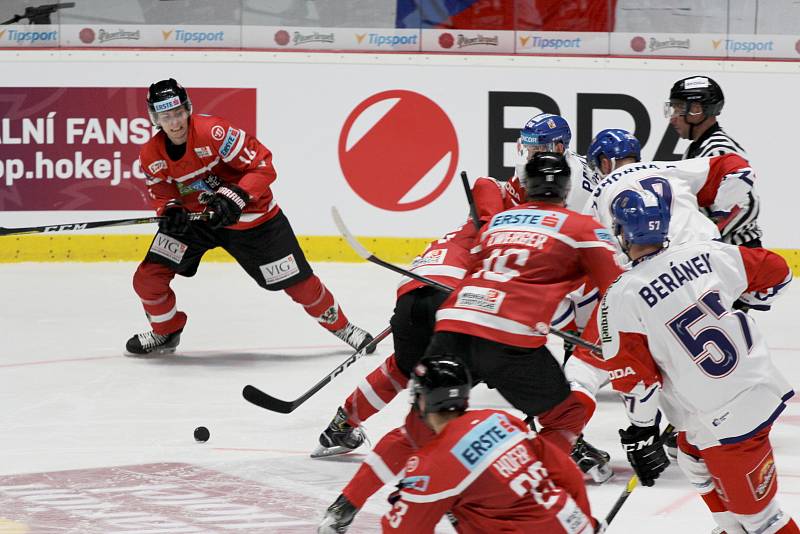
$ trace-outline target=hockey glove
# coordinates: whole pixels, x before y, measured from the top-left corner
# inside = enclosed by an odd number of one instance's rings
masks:
[[[659,436],[659,429],[657,425],[642,427],[632,425],[626,430],[619,430],[622,445],[626,452],[628,460],[643,486],[653,486],[655,481],[670,463]]]
[[[159,222],[159,230],[165,233],[178,236],[185,234],[189,227],[189,222],[188,211],[179,200],[174,199],[167,202],[162,212],[162,218]]]
[[[209,214],[209,223],[212,228],[216,229],[229,226],[237,223],[245,206],[249,200],[249,194],[234,184],[226,184],[221,186],[213,193],[202,193],[200,201],[206,204],[205,213]]]

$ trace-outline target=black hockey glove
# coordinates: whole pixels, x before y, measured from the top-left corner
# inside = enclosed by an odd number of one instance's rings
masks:
[[[232,225],[238,222],[243,210],[249,199],[249,195],[241,188],[233,184],[224,184],[217,189],[214,193],[202,193],[200,201],[206,204],[206,208],[204,212],[209,214],[209,223],[212,228],[216,229]]]
[[[188,211],[179,200],[174,199],[167,202],[162,213],[162,218],[159,222],[159,230],[165,233],[178,236],[185,234],[189,227],[189,222]]]
[[[632,425],[626,430],[619,430],[622,445],[626,452],[628,460],[643,486],[653,486],[655,481],[670,463],[660,438],[658,425],[639,427]]]

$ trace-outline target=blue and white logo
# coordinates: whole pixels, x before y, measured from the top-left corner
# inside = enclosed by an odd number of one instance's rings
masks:
[[[507,443],[520,431],[510,423],[505,416],[495,413],[465,435],[452,447],[450,452],[470,471],[475,469],[484,459]]]

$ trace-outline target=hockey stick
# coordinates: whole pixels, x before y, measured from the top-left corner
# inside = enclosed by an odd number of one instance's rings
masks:
[[[376,257],[372,254],[360,244],[345,225],[336,207],[331,208],[332,217],[339,231],[354,251],[361,257],[366,260],[408,277],[445,292],[449,293],[453,291],[453,288],[429,278],[419,275],[408,270],[394,265]]]
[[[285,414],[291,413],[334,379],[364,355],[368,349],[374,347],[391,333],[391,327],[388,327],[381,332],[369,343],[355,352],[346,360],[327,375],[311,388],[298,398],[291,401],[287,401],[276,398],[251,385],[247,385],[243,388],[242,395],[249,402],[262,408],[272,411]]]
[[[602,348],[599,346],[591,343],[578,336],[553,328],[545,323],[541,322],[536,324],[536,330],[543,335],[550,333],[572,344],[582,346],[601,356],[602,356]]]
[[[84,230],[102,227],[108,227],[156,223],[164,219],[163,215],[143,218],[125,219],[62,224],[32,227],[8,228],[0,227],[0,236],[40,233],[47,233]],[[204,213],[189,213],[189,221],[208,220],[210,214]]]
[[[637,475],[633,475],[629,480],[622,492],[607,515],[605,521],[606,525],[610,524],[632,492],[637,487],[639,480]],[[660,437],[662,444],[669,434],[675,431],[673,424],[668,424],[665,428]]]
[[[466,171],[461,171],[460,175],[467,199],[469,205],[470,213],[471,218],[475,226],[476,230],[480,230],[481,226],[480,222],[478,217],[473,195],[468,179]]]

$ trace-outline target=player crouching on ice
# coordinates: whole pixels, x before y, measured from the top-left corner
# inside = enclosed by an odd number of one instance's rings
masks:
[[[193,114],[187,91],[172,78],[152,84],[147,95],[147,104],[152,124],[160,129],[141,149],[140,160],[153,207],[163,220],[146,256],[134,274],[133,285],[153,330],[129,338],[126,353],[136,356],[174,352],[188,316],[177,308],[176,297],[169,285],[175,275],[194,277],[203,256],[208,250],[219,247],[227,251],[262,288],[273,291],[283,290],[324,328],[355,348],[360,348],[373,339],[371,335],[349,322],[333,296],[311,269],[288,220],[277,204],[270,187],[276,178],[271,152],[254,137],[219,117]],[[189,221],[189,213],[207,213],[207,221]],[[210,293],[225,292],[224,284],[209,288]]]
[[[459,533],[520,532],[537,532],[555,534],[589,534],[602,531],[601,523],[592,517],[582,474],[568,455],[531,430],[525,422],[503,411],[490,409],[467,411],[472,382],[468,367],[456,356],[431,355],[422,358],[412,371],[411,390],[414,405],[436,437],[408,459],[398,489],[388,498],[393,507],[382,517],[382,532],[433,533],[437,523],[446,514]],[[318,532],[345,533],[357,510],[351,506],[346,523],[329,511]],[[335,522],[338,528],[329,528]]]
[[[670,245],[666,237],[670,222],[670,208],[662,197],[646,190],[621,190],[612,203],[614,233],[633,264],[606,292],[597,319],[604,354],[614,389],[622,393],[631,425],[619,433],[630,463],[643,484],[650,487],[669,463],[659,436],[659,407],[678,430],[678,463],[711,511],[720,533],[798,534],[800,529],[777,502],[777,472],[769,436],[771,426],[795,392],[771,361],[766,342],[751,317],[732,308],[737,299],[767,308],[778,293],[792,278],[785,259],[763,248],[746,248],[709,240]]]

